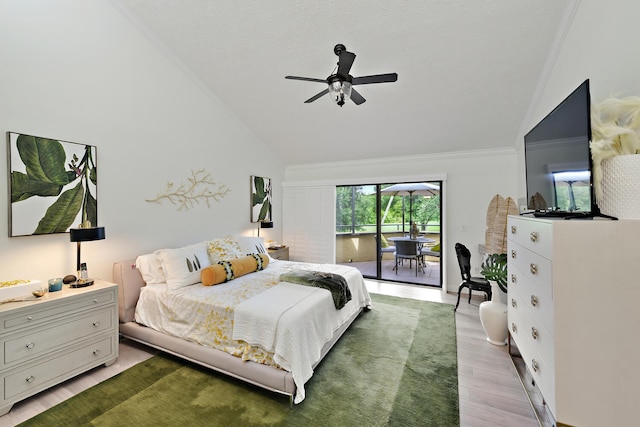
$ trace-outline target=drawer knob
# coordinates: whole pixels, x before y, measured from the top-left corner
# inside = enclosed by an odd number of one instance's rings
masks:
[[[538,233],[534,231],[530,233],[530,239],[532,242],[536,242],[538,239]]]
[[[31,375],[27,377],[26,380],[27,383],[32,383],[35,379],[35,377]]]
[[[537,274],[537,265],[532,263],[531,265],[530,263],[530,270],[531,274]]]
[[[534,372],[538,372],[539,368],[538,362],[534,359],[532,359],[532,368]]]
[[[516,282],[516,276],[515,274],[511,274],[511,282],[515,284]]]
[[[536,296],[535,295],[531,295],[531,303],[533,307],[537,306],[538,302],[538,300]]]
[[[517,229],[515,225],[512,225],[511,228],[511,233],[514,234],[516,233]]]
[[[96,300],[95,298],[93,301],[94,304],[97,304],[98,302],[97,298]]]
[[[92,323],[94,327],[98,327],[100,324],[100,322],[99,321],[95,321]]]
[[[517,304],[515,299],[513,297],[511,301],[512,307],[516,308]]]
[[[517,333],[517,326],[516,324],[512,322],[512,331],[515,333]]]
[[[33,320],[33,316],[28,316],[27,319],[29,321]]]
[[[536,340],[538,337],[538,330],[534,327],[531,328],[531,333],[534,340]]]
[[[514,259],[516,258],[517,254],[515,250],[512,250],[511,253],[511,258]]]
[[[26,348],[29,349],[33,349],[35,347],[35,343],[31,342],[30,342],[26,344]]]
[[[100,350],[99,349],[95,349],[94,351],[93,349],[93,353],[96,357],[97,356],[100,354]]]

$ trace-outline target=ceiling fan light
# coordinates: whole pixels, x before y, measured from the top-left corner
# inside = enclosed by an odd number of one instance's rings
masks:
[[[342,81],[335,79],[337,80],[332,80],[329,84],[329,92],[333,101],[338,105],[342,107],[351,95],[352,86],[351,82],[347,81]]]

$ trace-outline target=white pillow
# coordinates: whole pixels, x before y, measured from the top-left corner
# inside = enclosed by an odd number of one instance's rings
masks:
[[[254,253],[261,253],[269,255],[264,243],[264,239],[262,237],[236,236],[236,239],[241,251],[242,251],[243,255],[246,255]]]
[[[211,265],[220,261],[230,261],[245,256],[245,255],[241,250],[236,240],[229,236],[224,236],[226,237],[217,238],[208,242],[208,254]]]
[[[136,267],[140,272],[144,280],[147,285],[167,282],[162,267],[160,258],[154,253],[151,254],[146,254],[138,256],[135,263]]]
[[[176,289],[194,284],[201,281],[201,270],[211,264],[207,252],[207,242],[204,241],[199,243],[175,249],[162,249],[154,252],[160,259],[169,289]]]

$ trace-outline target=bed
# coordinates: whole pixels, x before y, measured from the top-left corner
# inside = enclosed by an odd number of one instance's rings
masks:
[[[315,368],[362,311],[371,307],[371,300],[359,271],[352,267],[327,264],[314,264],[268,259],[265,268],[213,286],[203,286],[199,278],[201,270],[183,272],[176,282],[175,267],[172,274],[172,257],[163,257],[167,251],[184,265],[185,253],[190,253],[194,265],[216,264],[216,259],[246,256],[250,253],[267,253],[260,238],[228,237],[173,250],[162,250],[136,258],[114,262],[113,281],[118,284],[120,332],[123,336],[274,392],[289,396],[291,403],[300,403],[305,397],[304,385],[311,377]],[[293,272],[329,273],[345,279],[351,299],[338,310],[334,296],[326,289],[281,281],[280,276]],[[140,261],[145,257],[159,263],[149,267]],[[228,248],[235,244],[236,251],[230,254]],[[150,268],[157,277],[149,274]],[[208,248],[202,253],[203,244]]]

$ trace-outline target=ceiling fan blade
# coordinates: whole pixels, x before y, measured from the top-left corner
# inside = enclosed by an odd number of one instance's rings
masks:
[[[356,90],[352,88],[351,93],[351,100],[357,105],[359,105],[365,102],[366,101]]]
[[[324,90],[317,94],[305,101],[305,103],[310,103],[314,101],[323,96],[329,92],[329,90],[328,88]],[[352,92],[353,94],[353,91]]]
[[[320,79],[304,77],[292,76],[285,76],[285,79],[299,80],[304,81],[308,81],[324,83],[326,84],[328,80],[324,79]]]
[[[386,74],[373,75],[360,77],[354,77],[352,80],[352,85],[358,85],[378,83],[393,82],[397,81],[397,77],[398,77],[397,73],[390,73]]]
[[[350,52],[344,50],[340,52],[338,65],[338,69],[336,74],[346,79],[349,74],[349,72],[355,59],[356,55]]]

